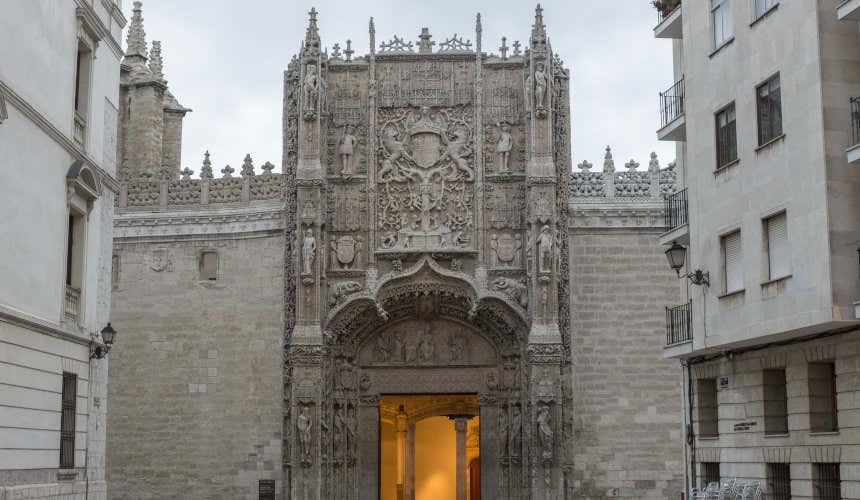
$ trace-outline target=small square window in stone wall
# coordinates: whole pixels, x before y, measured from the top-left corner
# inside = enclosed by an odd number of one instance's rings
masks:
[[[200,268],[201,280],[205,280],[212,281],[217,280],[218,274],[218,255],[216,252],[208,251],[202,253],[200,259]]]
[[[721,479],[720,472],[720,462],[701,462],[701,476],[700,487],[703,489],[713,483],[719,484]]]
[[[841,489],[840,464],[836,463],[815,463],[813,466],[813,479],[812,484],[813,488],[813,499],[818,500],[841,500]]]
[[[770,500],[791,500],[791,485],[790,464],[784,463],[767,463],[767,498]]]

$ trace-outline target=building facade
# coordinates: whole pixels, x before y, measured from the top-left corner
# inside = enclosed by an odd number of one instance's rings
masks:
[[[4,3],[0,27],[0,169],[4,177],[0,206],[6,215],[0,225],[0,250],[4,257],[0,269],[0,498],[48,498],[67,499],[106,498],[105,446],[107,358],[99,359],[104,347],[100,334],[109,321],[114,203],[119,187],[116,177],[116,136],[122,28],[127,24],[117,0],[15,0]]]
[[[213,167],[207,151],[197,179],[189,167],[180,170],[181,118],[187,110],[169,95],[160,54],[147,50],[139,4],[132,19],[121,88],[120,190],[115,224],[113,318],[124,339],[112,351],[107,471],[113,498],[477,499],[668,498],[680,492],[683,465],[676,365],[660,358],[663,339],[662,303],[679,300],[674,274],[666,268],[658,239],[664,228],[662,195],[676,191],[675,166],[662,169],[653,154],[647,169],[632,160],[617,171],[609,147],[600,170],[585,161],[571,174],[569,74],[548,42],[542,10],[538,6],[526,51],[518,41],[496,54],[483,53],[480,16],[473,41],[457,36],[437,42],[425,28],[415,42],[396,37],[378,44],[372,19],[368,54],[359,57],[348,41],[326,53],[314,9],[301,50],[284,72],[284,153],[278,173],[270,161],[257,168],[248,154],[239,169]],[[440,484],[424,481],[430,470],[451,472]]]
[[[676,84],[660,95],[661,139],[676,141],[682,190],[667,199],[671,225],[661,239],[678,262],[684,300],[667,308],[667,358],[680,359],[684,369],[684,397],[689,487],[733,479],[761,482],[771,498],[860,498],[860,398],[860,337],[857,306],[860,295],[858,249],[860,238],[860,175],[857,171],[857,96],[860,92],[860,31],[857,21],[858,3],[837,1],[713,0],[665,3],[655,36],[673,40]]]

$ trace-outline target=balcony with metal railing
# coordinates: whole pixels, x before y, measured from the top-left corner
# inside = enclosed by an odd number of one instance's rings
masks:
[[[658,133],[658,139],[668,141],[682,141],[686,140],[685,106],[685,81],[682,77],[680,80],[664,92],[661,92],[659,98],[661,122],[661,127]]]
[[[845,0],[837,6],[837,16],[839,20],[847,20],[860,21],[860,0]]]
[[[687,189],[685,189],[664,196],[664,216],[665,232],[658,238],[661,245],[670,245],[677,243],[683,246],[687,246],[689,242],[688,205],[688,198]]]
[[[666,307],[666,346],[669,347],[685,343],[691,342],[693,338],[692,323],[692,300],[688,303],[674,307]]]
[[[855,97],[850,99],[851,133],[849,148],[847,153],[849,163],[860,163],[860,97]]]
[[[682,0],[654,0],[653,4],[658,13],[658,23],[654,30],[655,38],[678,39],[682,38]]]
[[[65,288],[64,313],[64,320],[70,323],[76,324],[78,321],[80,313],[80,304],[81,292],[79,289],[75,288],[70,285],[66,285]]]
[[[74,123],[73,138],[76,145],[83,149],[85,148],[86,128],[86,119],[80,114],[76,110],[74,118]]]

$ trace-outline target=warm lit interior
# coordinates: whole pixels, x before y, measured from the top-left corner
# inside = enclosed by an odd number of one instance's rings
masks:
[[[463,480],[466,500],[478,500],[480,495],[479,441],[480,427],[476,395],[394,395],[380,397],[380,500],[424,500],[457,499],[457,482]],[[458,476],[458,445],[462,447],[461,470]],[[460,443],[458,443],[457,422],[461,422]]]

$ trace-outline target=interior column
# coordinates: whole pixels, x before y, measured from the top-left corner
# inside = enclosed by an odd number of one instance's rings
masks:
[[[405,500],[414,500],[415,494],[415,481],[414,477],[415,469],[415,423],[408,423],[407,438],[406,475],[404,484]]]
[[[407,477],[406,464],[408,451],[407,446],[407,416],[402,405],[401,405],[396,416],[397,448],[396,460],[397,470],[397,500],[404,500],[404,487]]]
[[[451,418],[454,422],[456,437],[456,500],[467,500],[468,496],[467,485],[466,441],[467,435],[467,423],[470,416],[456,416]]]

